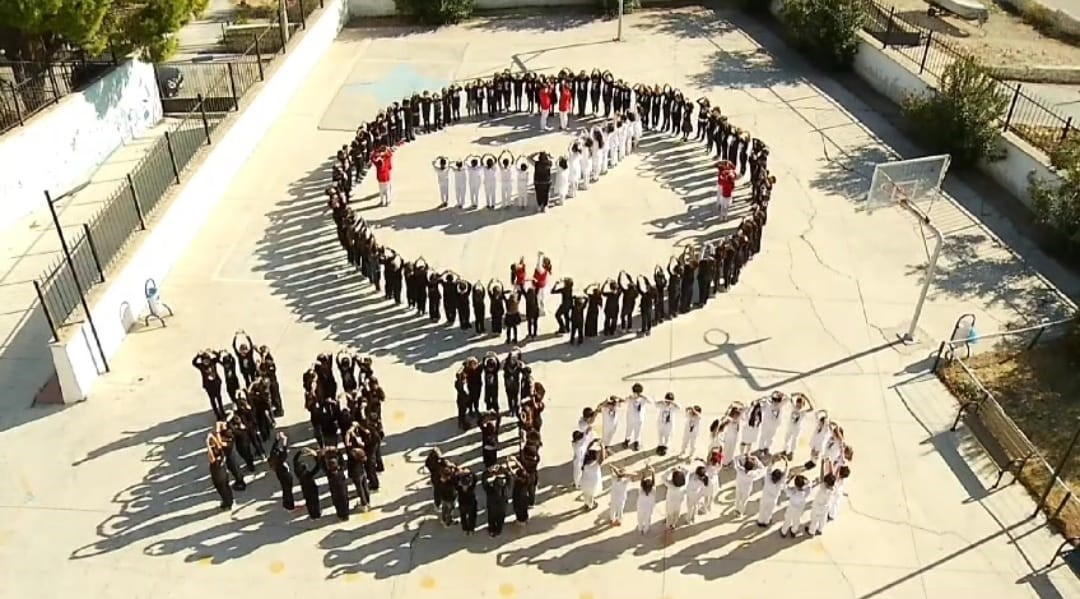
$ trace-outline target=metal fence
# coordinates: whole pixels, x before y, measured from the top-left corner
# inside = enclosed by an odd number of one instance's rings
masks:
[[[87,86],[116,66],[115,61],[84,61],[57,62],[46,65],[28,62],[14,62],[0,63],[0,134],[21,125],[40,111],[59,102],[62,98]]]
[[[71,242],[72,269],[64,258],[59,259],[46,270],[36,283],[39,298],[54,336],[58,327],[66,323],[82,301],[81,294],[97,283],[104,282],[109,268],[118,260],[134,232],[146,229],[146,220],[152,215],[172,186],[181,182],[181,177],[200,149],[211,143],[213,131],[224,118],[224,114],[204,111],[201,99],[197,98],[195,107],[173,124],[142,158],[129,175],[121,182],[88,223],[82,225]]]
[[[904,13],[898,13],[896,9],[873,0],[861,0],[865,8],[864,29],[880,41],[883,48],[892,49],[909,61],[920,75],[928,75],[939,83],[948,66],[957,60],[974,60],[968,53],[943,41],[940,34],[908,19]],[[1072,118],[1057,113],[1035,94],[1025,91],[1022,84],[1004,81],[989,71],[996,82],[999,93],[1010,99],[1009,107],[1001,123],[1002,131],[1010,131],[1049,154],[1061,141],[1077,134]]]
[[[85,292],[92,286],[104,281],[110,268],[118,260],[134,232],[146,229],[148,220],[172,186],[181,183],[183,175],[201,148],[211,145],[214,131],[229,111],[237,110],[244,95],[266,76],[266,63],[287,51],[288,44],[282,45],[280,29],[275,22],[254,34],[244,53],[228,61],[155,65],[155,72],[165,113],[179,119],[153,145],[131,172],[117,187],[89,222],[81,226],[71,245],[71,267],[65,258],[58,259],[35,282],[37,293],[54,337],[83,301]],[[306,27],[308,16],[324,3],[320,0],[289,0],[290,21],[295,18],[300,22],[290,23],[290,33]],[[163,83],[178,72],[183,75],[184,85],[178,90],[171,90]],[[268,42],[276,37],[279,49]],[[264,47],[275,48],[270,52],[263,52]]]
[[[956,431],[962,420],[998,466],[997,480],[990,490],[998,488],[1006,472],[1021,481],[1038,500],[1034,515],[1042,510],[1070,538],[1075,536],[1080,526],[1080,502],[1071,486],[1063,480],[1065,466],[1080,437],[1080,422],[1071,446],[1062,450],[1053,463],[1009,415],[994,395],[983,383],[961,356],[970,357],[970,344],[976,340],[981,344],[994,339],[997,349],[1018,354],[1030,350],[1042,341],[1068,333],[1069,327],[1075,326],[1075,318],[1062,319],[1024,328],[971,338],[959,332],[965,318],[971,317],[970,326],[974,327],[974,316],[965,315],[959,318],[950,340],[941,343],[932,369],[936,374],[944,364],[954,364],[961,369],[968,393],[960,399],[960,407],[950,430]]]

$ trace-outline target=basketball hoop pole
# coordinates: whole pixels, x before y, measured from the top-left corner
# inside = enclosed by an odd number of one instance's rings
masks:
[[[900,199],[900,205],[917,218],[921,224],[929,228],[936,238],[936,244],[928,263],[925,273],[924,283],[907,332],[899,338],[906,344],[914,343],[916,330],[928,293],[933,276],[944,242],[944,236],[936,226],[931,222],[930,218],[915,205],[906,199]]]
[[[617,36],[615,41],[622,41],[623,20],[624,4],[624,0],[619,0],[618,5],[618,19]]]

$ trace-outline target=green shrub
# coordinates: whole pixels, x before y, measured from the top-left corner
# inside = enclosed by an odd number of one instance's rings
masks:
[[[997,83],[980,64],[971,59],[957,59],[944,70],[937,92],[922,96],[911,95],[903,101],[902,109],[916,137],[934,151],[951,154],[953,165],[970,166],[985,158],[994,158],[998,151],[996,143],[999,128],[998,120],[1004,116],[1009,100]]]
[[[430,25],[441,25],[458,23],[470,17],[474,9],[474,0],[394,0],[398,12],[419,23]]]
[[[596,0],[599,9],[605,14],[609,16],[617,16],[618,12],[618,0]],[[641,0],[624,0],[623,10],[623,14],[629,14],[641,7]]]
[[[821,67],[831,70],[845,70],[850,67],[858,48],[857,32],[862,27],[864,20],[863,4],[857,0],[787,0],[780,15],[781,20],[791,35],[795,46],[806,53]]]
[[[1051,163],[1063,180],[1060,184],[1053,184],[1029,175],[1029,190],[1032,197],[1034,210],[1038,221],[1054,230],[1060,237],[1068,253],[1075,253],[1080,246],[1080,140],[1074,136],[1057,145],[1049,155]]]

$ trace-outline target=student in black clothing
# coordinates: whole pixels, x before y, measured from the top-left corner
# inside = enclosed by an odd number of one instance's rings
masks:
[[[527,338],[531,339],[537,337],[538,333],[538,323],[540,315],[540,310],[538,297],[536,288],[530,284],[526,286],[525,295],[525,315],[527,326]]]
[[[520,357],[520,352],[512,349],[508,354],[503,363],[503,368],[504,388],[508,403],[508,412],[516,417],[518,413],[521,384],[521,373],[523,366]]]
[[[501,534],[505,521],[507,497],[509,482],[505,473],[496,466],[486,470],[483,479],[483,487],[487,498],[486,506],[488,531],[490,536],[494,537]]]
[[[295,509],[294,490],[294,478],[288,460],[288,440],[284,432],[279,431],[270,450],[267,460],[268,464],[275,475],[281,487],[282,495],[282,506],[288,510]]]
[[[482,385],[483,373],[478,360],[474,357],[468,357],[464,363],[464,368],[466,379],[466,387],[468,392],[470,409],[473,415],[479,415],[479,404],[482,391]]]
[[[618,285],[615,280],[608,279],[604,284],[603,288],[604,304],[604,320],[603,335],[610,336],[615,334],[618,322],[620,290]]]
[[[503,323],[505,311],[504,292],[501,286],[496,281],[492,280],[489,284],[487,290],[489,298],[492,334],[501,335],[503,328]]]
[[[448,325],[453,325],[458,313],[457,301],[458,297],[457,288],[457,276],[453,273],[449,272],[445,272],[440,276],[440,281],[442,289],[442,296],[445,319]]]
[[[457,295],[455,301],[458,311],[459,328],[467,331],[470,327],[470,302],[472,286],[469,282],[459,279],[455,289]]]
[[[550,155],[545,152],[540,152],[528,157],[533,166],[534,188],[538,210],[542,212],[546,211],[548,204],[552,179],[551,180],[552,161]]]
[[[453,524],[453,511],[457,500],[456,475],[456,466],[449,462],[444,460],[442,464],[436,480],[435,491],[439,498],[440,510],[440,519],[445,528]]]
[[[573,296],[569,317],[569,321],[570,343],[579,345],[583,343],[584,337],[584,329],[585,312],[587,301],[584,295]]]
[[[434,323],[439,321],[440,317],[440,302],[442,298],[440,281],[438,275],[433,272],[428,272],[426,283],[427,290],[428,310],[430,321]]]
[[[500,362],[494,352],[488,352],[484,357],[482,365],[483,373],[485,409],[489,411],[499,412],[498,398],[499,392],[499,380]]]
[[[192,361],[192,366],[199,370],[201,376],[203,388],[207,395],[213,412],[218,421],[225,420],[226,416],[221,394],[222,381],[217,369],[220,360],[218,354],[207,348],[195,356]],[[229,394],[235,402],[235,391]]]
[[[478,503],[476,495],[476,479],[472,472],[466,467],[462,467],[458,471],[456,479],[458,508],[462,529],[467,535],[473,534],[476,528],[478,508]]]
[[[323,467],[326,473],[332,502],[338,519],[345,522],[349,519],[349,507],[348,492],[343,461],[340,452],[337,448],[328,448],[324,450]]]
[[[456,393],[456,403],[458,415],[458,426],[459,430],[464,431],[468,430],[467,414],[469,410],[470,403],[468,391],[466,385],[466,377],[464,367],[455,374],[454,386]]]
[[[295,452],[293,460],[293,467],[299,481],[306,508],[310,518],[315,519],[321,517],[321,506],[319,502],[319,492],[316,477],[320,469],[320,463],[319,454],[311,448],[305,448]]]
[[[523,525],[527,523],[529,518],[528,512],[530,505],[531,483],[530,475],[525,469],[516,459],[511,457],[509,461],[510,463],[510,469],[513,476],[511,501],[517,523]]]
[[[638,294],[638,290],[632,277],[624,271],[621,271],[618,276],[618,283],[621,293],[621,301],[620,318],[621,330],[626,331],[632,329],[632,320]]]
[[[655,295],[655,316],[654,321],[657,323],[663,322],[666,318],[665,302],[666,298],[667,277],[663,268],[657,266],[654,271],[653,276]]]
[[[483,284],[479,280],[472,285],[471,296],[471,301],[473,310],[474,328],[475,333],[480,334],[485,334],[485,306],[486,290]]]
[[[552,289],[552,293],[560,295],[560,302],[555,314],[558,325],[558,334],[563,334],[571,330],[570,323],[570,316],[573,300],[573,280],[567,277],[554,282]]]
[[[584,289],[587,302],[584,327],[583,333],[585,337],[594,337],[598,334],[599,316],[600,309],[603,299],[602,290],[597,284],[591,284]]]

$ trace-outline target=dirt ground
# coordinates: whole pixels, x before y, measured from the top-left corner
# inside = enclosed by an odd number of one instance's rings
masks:
[[[1045,36],[1023,21],[1017,16],[1010,14],[994,3],[989,3],[991,13],[988,21],[981,26],[976,22],[968,21],[952,16],[927,17],[926,11],[929,5],[923,0],[891,0],[904,19],[931,29],[944,37],[938,38],[967,50],[991,66],[1004,65],[1039,65],[1070,66],[1080,64],[1080,47]]]
[[[1004,411],[1054,467],[1059,463],[1080,423],[1080,353],[1075,340],[1063,339],[1042,344],[1029,351],[1019,352],[1015,349],[1005,349],[978,354],[965,363],[994,396]],[[982,396],[958,363],[953,362],[940,371],[942,380],[961,401],[979,400]],[[1043,492],[1051,473],[1041,461],[1033,460],[1023,470],[1018,477],[1036,497]],[[1071,501],[1054,520],[1070,537],[1080,535],[1080,502]],[[1063,478],[1075,493],[1080,494],[1080,451],[1073,451],[1063,470]],[[1056,507],[1065,495],[1056,489],[1047,503]],[[983,418],[983,422],[993,433],[994,424]]]

